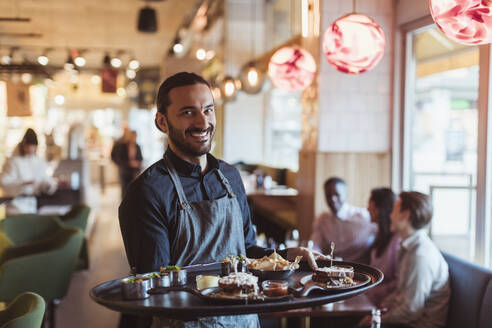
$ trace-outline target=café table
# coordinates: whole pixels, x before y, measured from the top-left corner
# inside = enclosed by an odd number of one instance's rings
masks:
[[[333,261],[334,265],[352,265],[355,271],[367,275],[369,279],[368,283],[355,289],[325,292],[321,291],[314,291],[306,296],[293,297],[272,302],[246,302],[242,303],[216,302],[206,298],[200,297],[198,290],[194,293],[183,291],[170,291],[163,294],[152,294],[148,298],[137,300],[123,300],[121,289],[121,278],[99,284],[90,291],[91,298],[96,302],[112,310],[124,313],[143,316],[162,316],[177,319],[191,319],[204,316],[233,315],[256,313],[279,312],[310,307],[314,307],[347,299],[361,294],[380,283],[383,278],[382,272],[375,268],[362,264],[339,261]],[[188,289],[196,289],[195,276],[199,274],[220,274],[220,262],[219,266],[208,271],[188,271]],[[312,272],[307,263],[301,261],[301,267],[292,276],[290,281],[293,286],[297,287],[301,278]],[[323,266],[329,265],[329,261],[318,261],[318,265]]]

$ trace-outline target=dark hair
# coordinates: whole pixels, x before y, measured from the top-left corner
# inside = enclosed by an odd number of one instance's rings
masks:
[[[390,230],[390,223],[391,225],[390,217],[396,197],[396,196],[392,190],[388,188],[376,188],[371,191],[370,199],[378,209],[379,213],[378,222],[378,233],[375,240],[373,246],[376,250],[377,257],[381,256],[381,255],[391,240],[394,234]]]
[[[21,156],[23,156],[25,155],[24,148],[22,148],[26,145],[38,145],[38,141],[37,136],[34,130],[30,128],[28,128],[25,133],[21,141],[19,149]]]
[[[324,185],[325,189],[328,185],[333,184],[341,184],[346,185],[346,182],[342,179],[338,177],[331,177],[325,181]]]
[[[433,214],[433,209],[431,199],[428,195],[419,192],[411,191],[409,192],[404,192],[400,193],[399,197],[401,200],[400,212],[401,211],[409,210],[410,214],[410,220],[411,224],[414,229],[420,229],[427,225],[431,221]]]
[[[158,112],[159,112],[165,115],[167,114],[167,108],[170,104],[169,94],[172,89],[179,87],[197,84],[202,84],[207,85],[210,89],[210,84],[202,77],[194,73],[186,72],[181,72],[167,78],[160,86],[158,91],[156,104]]]

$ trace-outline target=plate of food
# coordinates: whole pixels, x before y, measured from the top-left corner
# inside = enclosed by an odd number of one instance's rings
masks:
[[[355,272],[352,267],[339,265],[340,266],[330,266],[317,269],[314,274],[310,274],[305,276],[300,279],[300,284],[306,287],[314,285],[318,286],[327,291],[333,291],[353,289],[361,287],[369,283],[371,280],[370,276],[363,273]]]
[[[207,288],[199,291],[201,297],[214,302],[223,302],[241,304],[253,303],[269,301],[277,301],[291,298],[291,295],[272,296],[268,296],[259,291],[258,284],[258,277],[248,273],[240,272],[236,272],[220,278],[218,282],[218,287]]]
[[[251,260],[247,265],[248,270],[254,275],[260,278],[260,280],[282,280],[286,279],[293,274],[295,270],[299,268],[299,263],[303,256],[297,256],[294,262],[289,261],[284,259],[284,258],[274,251],[270,256],[266,256],[260,259]]]

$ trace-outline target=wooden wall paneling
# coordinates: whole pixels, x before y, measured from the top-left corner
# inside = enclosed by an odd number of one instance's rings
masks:
[[[310,238],[313,219],[315,215],[314,211],[315,191],[315,180],[316,158],[316,153],[312,151],[299,151],[299,170],[297,174],[297,188],[299,193],[297,203],[297,214],[298,228],[301,240],[306,240]]]

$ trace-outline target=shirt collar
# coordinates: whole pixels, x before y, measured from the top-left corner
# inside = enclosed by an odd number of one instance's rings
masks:
[[[186,176],[197,177],[201,177],[201,169],[200,165],[189,162],[181,158],[177,155],[168,147],[164,155],[169,158],[171,162],[174,166],[179,175]],[[219,161],[213,156],[209,153],[207,153],[207,161],[209,168],[208,172],[214,169],[219,169]]]
[[[401,247],[406,250],[412,249],[413,248],[417,245],[418,245],[422,237],[428,233],[424,229],[420,229],[416,231],[411,235],[401,242]]]

